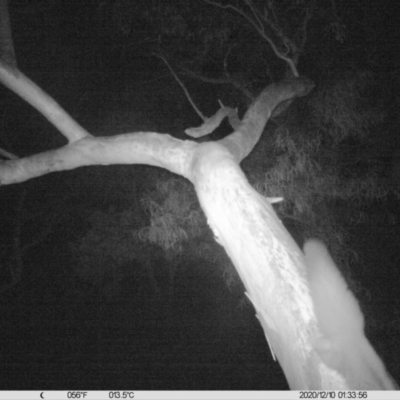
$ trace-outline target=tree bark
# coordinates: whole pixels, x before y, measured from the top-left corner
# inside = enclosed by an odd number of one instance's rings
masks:
[[[351,353],[357,358],[354,364],[352,357],[340,357],[348,347],[338,347],[334,337],[326,337],[321,331],[321,325],[315,314],[315,299],[311,297],[305,260],[303,254],[282,224],[268,200],[260,195],[251,187],[239,166],[239,162],[247,156],[259,139],[269,118],[276,107],[283,102],[306,95],[314,86],[308,79],[291,79],[266,88],[246,113],[237,130],[219,142],[198,144],[190,141],[182,141],[165,134],[150,132],[129,133],[110,137],[93,137],[68,118],[64,118],[64,113],[55,102],[47,108],[47,96],[44,92],[36,91],[40,99],[30,96],[31,104],[51,117],[53,109],[57,109],[57,118],[51,120],[69,140],[69,144],[61,148],[24,158],[0,162],[0,181],[3,185],[20,182],[51,172],[71,169],[86,165],[135,164],[145,164],[161,167],[188,178],[194,185],[201,205],[216,239],[225,249],[237,270],[245,286],[248,296],[252,302],[271,348],[282,367],[291,389],[395,389],[378,356],[366,358],[372,381],[370,387],[363,387],[362,371],[352,367],[359,364],[363,351]],[[5,85],[23,96],[26,90],[30,93],[30,82],[21,74],[10,74],[6,67],[0,65],[0,78],[5,84],[11,80],[14,85]],[[356,336],[351,338],[358,350],[368,349],[374,351],[361,330],[356,330]],[[340,355],[339,362],[331,363],[336,357],[337,348]],[[364,348],[357,346],[358,337]]]

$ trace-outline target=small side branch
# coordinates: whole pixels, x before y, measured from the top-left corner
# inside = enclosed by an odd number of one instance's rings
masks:
[[[174,77],[183,90],[188,100],[197,114],[198,114],[203,121],[207,119],[202,113],[199,109],[194,102],[187,89],[183,83],[177,75],[167,60],[163,55],[154,53],[154,55],[161,59],[166,65]]]
[[[30,104],[36,109],[58,129],[68,140],[71,143],[91,135],[65,112],[59,104],[20,71],[16,70],[19,74],[16,74],[4,63],[0,61],[0,82]]]
[[[228,117],[231,125],[234,130],[240,125],[240,121],[237,115],[237,109],[233,109],[229,107],[225,107],[220,101],[221,108],[211,117],[206,117],[199,109],[194,102],[189,92],[186,87],[175,72],[171,66],[168,61],[163,55],[159,54],[154,54],[158,57],[164,62],[178,83],[182,88],[186,95],[186,96],[193,108],[200,117],[204,122],[201,126],[193,128],[189,128],[185,130],[186,134],[194,138],[199,138],[209,134],[215,130],[221,123],[224,118]]]
[[[1,148],[0,149],[0,156],[2,156],[7,159],[11,160],[14,159],[18,159],[19,157]]]
[[[213,132],[221,123],[224,118],[228,117],[230,125],[232,126],[233,130],[236,130],[240,123],[239,118],[237,114],[237,109],[233,109],[230,107],[226,107],[220,102],[221,108],[212,117],[206,118],[203,124],[199,127],[186,129],[185,132],[188,135],[194,138],[199,138],[209,134]]]

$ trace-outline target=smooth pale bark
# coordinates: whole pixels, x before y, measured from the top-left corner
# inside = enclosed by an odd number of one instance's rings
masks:
[[[243,173],[229,152],[218,144],[210,143],[204,145],[197,153],[193,165],[192,180],[202,207],[217,241],[224,247],[236,268],[246,288],[247,293],[255,308],[270,345],[281,365],[291,389],[322,388],[321,379],[317,369],[318,362],[312,350],[311,339],[316,333],[316,328],[311,299],[308,291],[304,263],[304,256],[284,227],[267,199],[259,195],[249,184]]]
[[[19,96],[35,108],[67,138],[69,143],[91,135],[64,111],[59,104],[19,70],[11,68],[0,59],[0,82]]]
[[[243,281],[249,298],[253,304],[270,346],[284,372],[291,389],[360,390],[394,390],[398,388],[386,369],[367,339],[359,322],[361,312],[354,296],[350,293],[335,265],[329,266],[329,272],[324,271],[324,264],[331,262],[329,255],[322,257],[317,253],[318,264],[311,269],[317,269],[316,281],[318,296],[312,297],[310,290],[310,269],[306,263],[303,254],[279,219],[267,198],[262,197],[252,188],[230,152],[218,143],[207,143],[197,150],[193,161],[191,179],[194,184],[201,205],[216,239],[225,249]],[[332,275],[340,277],[338,285],[331,279]],[[318,324],[315,312],[315,303],[319,312]],[[324,281],[324,287],[318,287]],[[316,251],[310,251],[314,256]]]
[[[178,140],[169,135],[151,132],[137,132],[105,137],[86,137],[58,149],[44,152],[23,158],[5,161],[0,161],[0,184],[5,185],[22,182],[51,172],[74,169],[82,166],[97,165],[128,164],[143,164],[157,166],[186,177],[190,167],[193,151],[199,146],[196,142]]]
[[[245,115],[238,127],[230,136],[218,142],[201,144],[176,139],[169,135],[150,132],[131,133],[107,137],[93,137],[80,127],[75,128],[75,122],[52,100],[48,104],[48,96],[36,87],[32,89],[31,82],[18,72],[10,75],[8,68],[0,66],[0,80],[13,83],[6,85],[26,99],[56,125],[70,143],[62,148],[19,159],[0,162],[0,183],[4,185],[23,181],[52,172],[72,169],[89,165],[132,164],[145,164],[161,167],[188,178],[194,185],[201,205],[216,239],[226,250],[241,278],[271,347],[282,367],[291,389],[366,389],[358,386],[360,372],[355,368],[346,369],[348,363],[345,358],[336,361],[335,338],[325,337],[317,321],[309,288],[308,275],[303,254],[282,224],[268,200],[260,195],[251,187],[239,166],[239,162],[246,157],[260,138],[266,123],[276,107],[297,97],[306,95],[314,85],[306,79],[294,79],[271,85],[264,90]],[[368,369],[374,379],[377,368],[384,383],[375,380],[371,386],[376,389],[392,389],[390,378],[382,365],[378,365],[379,358],[367,357]],[[361,330],[356,330],[365,349],[373,350]],[[359,365],[363,351],[353,352],[358,359],[353,365]],[[52,119],[54,109],[57,117]]]

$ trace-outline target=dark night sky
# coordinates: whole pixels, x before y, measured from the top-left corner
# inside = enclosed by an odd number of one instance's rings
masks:
[[[18,286],[0,296],[0,324],[1,390],[76,389],[197,390],[275,390],[288,388],[278,363],[273,362],[261,328],[254,316],[254,310],[243,299],[242,286],[229,287],[214,263],[195,257],[190,249],[171,261],[157,248],[136,256],[123,272],[99,277],[88,270],[82,271],[71,253],[71,244],[83,237],[90,226],[87,215],[113,207],[119,211],[136,202],[155,176],[153,168],[116,166],[106,169],[102,167],[54,174],[0,190],[0,206],[3,224],[1,232],[3,265],[9,262],[11,235],[19,221],[23,221],[22,242],[28,243],[46,228],[46,223],[54,217],[51,234],[33,250],[23,255],[23,276]],[[122,34],[122,18],[117,25],[110,10],[102,9],[97,1],[43,1],[39,7],[27,8],[28,1],[10,1],[15,49],[19,68],[61,104],[77,121],[94,134],[108,135],[137,130],[153,130],[172,133],[181,138],[183,130],[198,121],[181,90],[159,59],[152,55],[155,40],[146,21],[138,15],[125,25],[130,35]],[[359,69],[367,65],[386,94],[387,128],[398,131],[398,120],[394,111],[398,105],[398,72],[399,14],[397,1],[352,1],[337,1],[348,35],[346,41],[340,46],[311,32],[304,59],[300,63],[300,73],[324,80],[325,64],[337,72],[348,66]],[[395,378],[400,379],[397,349],[400,338],[400,321],[398,289],[400,254],[397,241],[400,231],[398,199],[387,205],[375,204],[373,219],[393,222],[385,225],[367,222],[349,230],[368,267],[353,274],[365,288],[357,294],[373,323],[367,325],[367,331]],[[1,146],[21,156],[63,145],[66,141],[37,112],[4,88],[0,88],[0,121],[5,134]],[[213,111],[222,89],[190,83],[203,107]],[[166,284],[155,290],[143,264],[155,271],[155,282]],[[168,293],[169,268],[175,268],[173,293]],[[18,205],[25,188],[29,201],[23,202],[23,213],[18,213]],[[138,225],[149,220],[143,212],[139,212]],[[140,12],[148,1],[135,1]],[[378,275],[370,268],[378,264],[383,272]],[[0,277],[5,282],[7,278],[4,265]],[[400,142],[393,136],[392,150]],[[125,181],[133,186],[121,191]],[[141,264],[140,272],[130,271]]]

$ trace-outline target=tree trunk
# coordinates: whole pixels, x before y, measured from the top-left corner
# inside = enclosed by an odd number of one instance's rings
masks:
[[[208,143],[201,146],[193,160],[191,176],[200,202],[216,240],[223,246],[237,270],[244,284],[249,298],[253,304],[272,351],[282,367],[290,387],[295,390],[306,389],[342,390],[351,389],[374,390],[393,390],[397,387],[363,333],[363,318],[357,302],[347,287],[335,265],[329,266],[328,273],[322,265],[314,266],[320,275],[317,286],[325,279],[335,276],[339,279],[328,279],[325,287],[331,296],[326,297],[324,292],[317,298],[310,293],[310,267],[306,265],[304,255],[283,225],[268,200],[257,193],[250,185],[230,152],[217,143]],[[316,260],[318,264],[329,264],[330,259],[327,253],[326,260],[320,257]],[[333,300],[333,306],[324,303]],[[331,313],[332,309],[337,309],[337,313]],[[318,309],[323,311],[315,316]],[[338,296],[346,298],[341,300]]]

